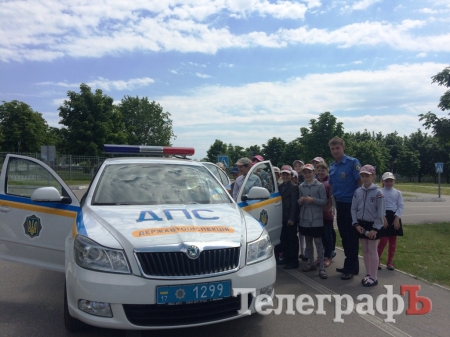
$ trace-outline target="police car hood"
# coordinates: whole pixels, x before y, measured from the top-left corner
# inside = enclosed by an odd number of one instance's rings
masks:
[[[210,204],[139,206],[88,206],[83,215],[83,229],[88,237],[103,245],[115,248],[114,240],[124,248],[139,248],[162,247],[194,244],[206,247],[227,247],[232,246],[236,247],[257,239],[262,234],[262,227],[260,223],[239,208],[237,204],[231,203],[227,204]]]

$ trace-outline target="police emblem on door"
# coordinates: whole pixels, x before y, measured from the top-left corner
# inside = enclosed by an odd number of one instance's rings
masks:
[[[25,230],[25,234],[32,238],[39,236],[42,227],[40,219],[34,215],[27,217],[23,226]]]
[[[261,209],[259,221],[265,226],[267,225],[268,221],[268,214],[266,210],[264,208],[262,211]]]

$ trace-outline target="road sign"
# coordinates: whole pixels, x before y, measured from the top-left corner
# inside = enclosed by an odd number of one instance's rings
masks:
[[[229,166],[229,160],[228,155],[218,155],[218,159],[217,161],[223,164],[225,168],[228,168]]]
[[[442,162],[437,162],[435,163],[436,173],[443,173],[443,167],[444,163]]]

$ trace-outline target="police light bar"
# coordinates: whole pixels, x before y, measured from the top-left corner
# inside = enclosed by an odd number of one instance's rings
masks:
[[[194,148],[182,147],[156,146],[150,146],[128,145],[124,145],[104,144],[104,152],[112,154],[136,154],[159,155],[161,156],[166,155],[171,155],[190,156],[194,154],[195,150]]]

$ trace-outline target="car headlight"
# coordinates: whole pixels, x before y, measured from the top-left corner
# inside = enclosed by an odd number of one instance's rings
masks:
[[[273,247],[268,233],[266,229],[263,229],[261,236],[256,240],[247,244],[247,264],[251,264],[259,262],[272,257],[273,253]]]
[[[100,245],[85,236],[77,235],[74,241],[74,257],[77,264],[81,267],[88,269],[105,272],[120,273],[130,273],[130,271],[127,260],[123,251],[121,250],[107,248]]]

